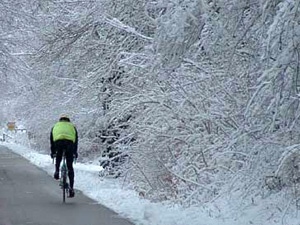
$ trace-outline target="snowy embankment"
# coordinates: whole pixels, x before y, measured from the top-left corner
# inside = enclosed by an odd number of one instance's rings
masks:
[[[133,190],[129,190],[122,186],[122,182],[114,179],[104,179],[97,176],[102,167],[94,164],[85,164],[77,163],[74,165],[75,173],[75,188],[82,191],[86,195],[132,221],[134,223],[140,225],[227,225],[244,225],[249,224],[260,225],[267,224],[271,225],[280,224],[285,224],[284,219],[276,217],[274,212],[266,210],[266,207],[255,206],[249,207],[248,211],[234,216],[228,210],[227,215],[216,213],[218,210],[223,211],[228,206],[226,202],[219,202],[217,206],[212,204],[208,207],[199,207],[183,208],[178,205],[170,204],[154,203],[142,198]],[[41,154],[25,146],[13,143],[2,142],[0,144],[7,147],[16,153],[22,156],[38,167],[46,171],[51,176],[53,175],[54,165],[49,155]],[[296,218],[293,222],[291,221],[287,224],[298,224]],[[268,214],[272,214],[268,221],[265,220]],[[260,206],[266,203],[260,202]],[[273,205],[272,201],[267,204]]]

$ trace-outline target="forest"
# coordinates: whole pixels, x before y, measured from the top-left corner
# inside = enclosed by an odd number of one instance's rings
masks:
[[[255,204],[256,199],[275,196],[281,200],[279,207],[293,209],[298,207],[300,178],[299,134],[300,130],[300,83],[299,79],[300,61],[300,0],[0,0],[0,91],[0,123],[12,120],[22,123],[30,132],[31,145],[38,151],[50,154],[49,137],[51,128],[62,113],[67,113],[76,125],[79,133],[79,161],[98,160],[100,165],[111,164],[110,172],[148,199],[155,201],[169,201],[189,207],[228,198],[233,199],[236,208],[248,204]]]

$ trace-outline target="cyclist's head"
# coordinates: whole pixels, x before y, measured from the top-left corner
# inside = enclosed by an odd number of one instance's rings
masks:
[[[70,119],[68,115],[66,114],[62,114],[59,119],[59,121],[65,121],[70,122]]]

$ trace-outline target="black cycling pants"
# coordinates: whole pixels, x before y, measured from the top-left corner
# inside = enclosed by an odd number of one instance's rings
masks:
[[[74,172],[73,165],[74,155],[73,157],[74,149],[74,145],[72,141],[66,140],[59,140],[55,142],[54,141],[54,146],[56,153],[56,171],[59,171],[60,167],[60,162],[61,164],[63,154],[63,150],[66,150],[66,161],[68,170],[68,174],[70,183],[70,186],[73,190],[74,182]]]

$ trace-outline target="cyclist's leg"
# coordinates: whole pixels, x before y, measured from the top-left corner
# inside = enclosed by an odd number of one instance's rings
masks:
[[[60,164],[62,159],[63,149],[64,146],[62,145],[61,141],[57,141],[55,145],[56,149],[56,163],[55,168],[57,172],[58,172],[60,168]]]
[[[68,173],[70,184],[70,188],[73,189],[74,185],[74,177],[73,160],[74,160],[73,155],[73,144],[72,142],[68,142],[67,145],[67,149],[68,147],[66,154],[66,159],[67,163]]]

